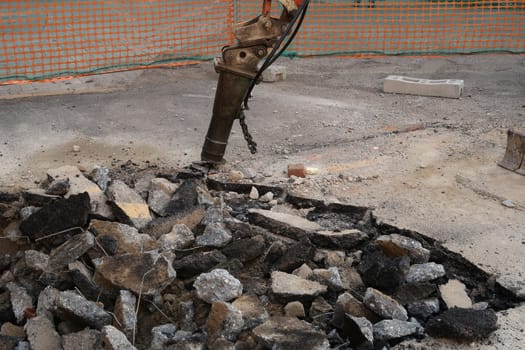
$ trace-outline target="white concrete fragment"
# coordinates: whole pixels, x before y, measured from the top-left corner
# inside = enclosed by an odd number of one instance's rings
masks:
[[[462,94],[464,86],[464,80],[446,79],[434,80],[414,78],[403,76],[391,75],[384,79],[383,91],[389,93],[409,94],[416,95],[441,97],[454,98],[459,98]]]
[[[103,341],[105,346],[105,349],[110,350],[137,350],[128,340],[125,335],[116,328],[110,325],[106,325],[102,330]]]

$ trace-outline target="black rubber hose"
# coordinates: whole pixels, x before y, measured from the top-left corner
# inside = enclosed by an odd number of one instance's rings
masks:
[[[303,21],[307,11],[310,0],[306,0],[301,7],[294,16],[285,31],[281,36],[278,41],[275,49],[269,54],[256,74],[250,85],[244,100],[244,109],[249,109],[248,104],[248,100],[254,87],[264,71],[279,58],[286,49],[291,43],[295,37]],[[281,48],[282,41],[289,35],[292,28],[297,21],[297,24],[287,42]],[[276,55],[276,50],[281,47],[278,52]]]

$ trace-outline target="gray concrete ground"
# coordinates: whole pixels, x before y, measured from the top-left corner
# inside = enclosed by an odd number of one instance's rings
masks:
[[[287,184],[293,191],[317,197],[376,207],[375,213],[381,220],[414,230],[438,240],[451,250],[461,253],[518,295],[525,296],[525,178],[495,165],[504,153],[507,127],[525,128],[525,57],[521,55],[478,55],[435,58],[408,58],[396,57],[365,59],[322,58],[281,60],[288,69],[288,79],[284,82],[258,85],[248,114],[248,123],[259,146],[259,153],[253,157],[247,150],[239,126],[235,125],[227,153],[225,170],[248,168],[270,175],[264,181]],[[113,83],[100,85],[83,95],[81,87],[96,83],[96,76],[91,83],[68,82],[75,85],[74,94],[13,98],[13,87],[1,87],[0,95],[11,97],[0,101],[0,190],[31,186],[44,177],[46,169],[64,164],[116,166],[130,159],[139,164],[182,166],[198,159],[210,117],[217,76],[209,62],[195,66],[113,75]],[[447,99],[381,93],[382,79],[391,74],[433,79],[465,79],[465,90],[462,99]],[[525,339],[522,308],[500,314],[501,329],[488,341],[464,346],[479,349],[524,349]],[[319,168],[319,174],[289,184],[284,171],[291,162]],[[445,343],[436,342],[426,348],[453,348]],[[503,199],[513,200],[514,209],[501,205]],[[54,93],[47,88],[34,94]],[[73,145],[80,145],[80,152],[72,152]],[[30,95],[32,87],[18,94]]]

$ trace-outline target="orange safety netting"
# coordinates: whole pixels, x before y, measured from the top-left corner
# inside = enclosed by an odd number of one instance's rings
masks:
[[[93,0],[66,1],[62,0],[15,0],[0,2],[0,83],[31,80],[144,67],[183,64],[212,58],[219,53],[222,46],[234,42],[231,29],[234,22],[254,17],[260,13],[263,0],[164,0]],[[287,55],[324,55],[395,54],[428,55],[459,53],[494,52],[525,53],[525,0],[325,0],[312,0],[306,19],[294,43],[287,51]],[[274,13],[279,10],[274,4]]]

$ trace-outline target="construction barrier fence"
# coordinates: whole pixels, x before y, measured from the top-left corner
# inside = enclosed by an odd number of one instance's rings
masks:
[[[210,59],[218,54],[222,46],[233,43],[232,24],[259,15],[263,0],[79,0],[75,1],[57,0],[12,0],[0,2],[0,83],[12,83],[129,69],[183,64]],[[285,54],[301,56],[322,55],[431,55],[491,52],[525,53],[525,0],[311,0],[309,11],[298,36]],[[278,14],[278,1],[274,0],[274,13]]]

